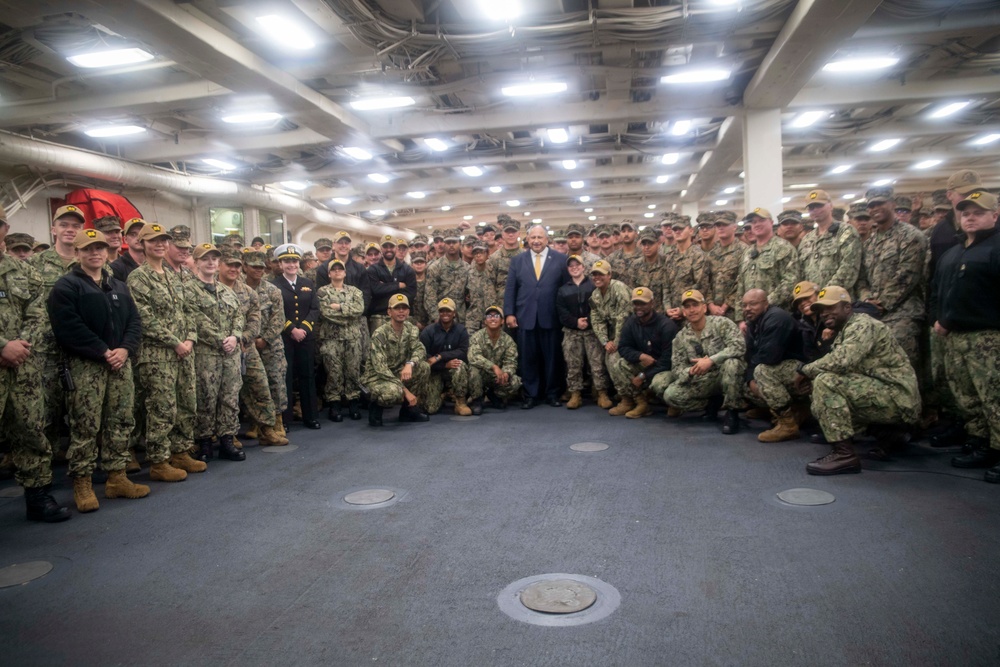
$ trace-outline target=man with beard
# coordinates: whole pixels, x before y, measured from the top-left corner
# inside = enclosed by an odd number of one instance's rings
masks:
[[[585,268],[585,273],[589,273],[594,263],[600,259],[598,255],[587,250],[584,243],[585,229],[583,225],[577,223],[573,223],[567,226],[566,234],[568,255],[575,255],[581,258]]]
[[[392,235],[384,235],[381,240],[382,259],[368,267],[368,275],[372,298],[370,308],[369,332],[373,332],[390,319],[388,310],[390,297],[400,293],[405,294],[407,298],[407,309],[416,296],[416,275],[410,266],[396,259],[396,245]]]

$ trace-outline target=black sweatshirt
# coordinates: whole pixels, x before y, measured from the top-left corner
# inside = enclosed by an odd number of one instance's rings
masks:
[[[792,315],[777,306],[771,305],[756,319],[748,322],[746,335],[748,362],[745,378],[747,382],[753,379],[754,368],[762,364],[772,366],[789,359],[800,361],[807,361],[803,346],[803,335]]]
[[[932,285],[931,312],[932,321],[939,321],[946,329],[963,332],[987,330],[1000,330],[1000,251],[1000,233],[994,228],[978,232],[974,241],[969,247],[957,246],[947,251],[939,260]]]
[[[386,315],[390,297],[398,293],[404,293],[408,298],[412,311],[417,291],[416,275],[413,269],[406,263],[397,259],[395,263],[394,271],[390,272],[383,259],[372,265],[367,270],[372,298],[368,314],[373,315]],[[407,286],[404,290],[398,286],[401,282]]]
[[[578,326],[578,318],[588,318],[587,331],[591,330],[590,319],[590,297],[596,287],[587,276],[578,286],[571,280],[558,289],[556,300],[556,304],[559,321],[562,326],[573,331],[583,331]]]
[[[618,354],[630,363],[639,364],[640,354],[647,354],[656,359],[656,363],[642,370],[649,380],[658,373],[672,369],[672,342],[679,330],[674,321],[663,314],[654,312],[646,324],[641,323],[636,315],[630,315],[623,324],[618,344]]]
[[[75,356],[94,361],[104,361],[104,353],[110,349],[125,348],[132,359],[136,358],[141,337],[140,317],[134,302],[126,286],[122,281],[103,273],[100,286],[95,282],[76,264],[70,271],[56,282],[49,295],[47,305],[50,321],[56,341],[65,350]]]
[[[469,336],[467,330],[464,325],[454,322],[449,330],[445,331],[438,321],[424,328],[420,335],[420,340],[427,352],[428,357],[441,354],[441,359],[431,366],[432,372],[444,372],[446,363],[454,359],[459,359],[464,362],[468,362]]]

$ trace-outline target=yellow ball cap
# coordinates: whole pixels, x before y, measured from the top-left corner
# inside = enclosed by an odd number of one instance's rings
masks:
[[[684,292],[682,298],[682,304],[688,301],[695,301],[699,303],[705,303],[705,299],[703,295],[699,290],[693,289],[689,289]]]
[[[437,307],[439,311],[444,310],[455,311],[456,309],[455,302],[451,299],[446,297],[439,301]]]
[[[77,234],[76,238],[74,239],[73,246],[76,249],[83,249],[95,244],[101,244],[108,245],[105,235],[100,231],[93,229],[87,229]]]
[[[842,287],[833,285],[822,288],[817,295],[817,300],[814,305],[817,306],[832,306],[841,303],[851,303],[851,298],[847,290]]]
[[[406,295],[402,294],[396,294],[390,298],[389,304],[390,308],[394,308],[404,306],[409,307],[410,305],[409,301]]]
[[[611,268],[608,262],[601,260],[595,262],[591,270],[591,274],[596,273],[607,275],[611,273]]]
[[[653,292],[647,287],[639,287],[632,290],[631,301],[633,302],[650,303],[653,298]]]

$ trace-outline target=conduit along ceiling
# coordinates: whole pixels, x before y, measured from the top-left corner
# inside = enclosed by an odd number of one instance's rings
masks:
[[[422,0],[50,0],[0,0],[0,130],[190,175],[217,177],[306,199],[317,209],[414,231],[492,219],[501,211],[558,228],[572,222],[659,219],[661,213],[694,202],[701,208],[743,208],[743,114],[749,109],[781,108],[786,198],[818,184],[848,203],[875,182],[895,183],[900,192],[931,191],[958,168],[975,167],[997,186],[1000,138],[1000,4],[993,0]],[[0,133],[0,163],[9,176],[24,173],[73,178],[72,168],[49,174],[44,163],[25,166],[5,151]]]

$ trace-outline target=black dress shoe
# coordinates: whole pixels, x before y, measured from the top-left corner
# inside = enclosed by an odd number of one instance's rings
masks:
[[[308,421],[304,421],[303,424],[307,429],[317,430],[321,429],[321,423],[317,420],[312,420]]]
[[[415,422],[420,423],[429,421],[429,415],[425,414],[418,406],[413,406],[403,405],[400,410],[399,417],[399,422]]]
[[[361,414],[360,403],[356,400],[351,400],[349,406],[349,415],[351,420],[361,420]]]
[[[339,423],[343,421],[343,417],[340,410],[341,410],[339,403],[332,403],[328,410],[328,417],[331,422]]]
[[[952,458],[951,465],[956,468],[975,469],[979,469],[992,468],[1000,464],[1000,450],[983,448],[976,448],[969,454],[964,456]]]
[[[242,449],[235,447],[232,435],[224,435],[219,438],[220,447],[219,448],[219,458],[234,461],[244,461],[246,456]]]
[[[50,485],[40,487],[23,489],[26,503],[26,516],[28,520],[50,523],[54,523],[69,520],[71,516],[68,508],[59,505],[50,494]]]
[[[929,442],[930,446],[936,448],[958,447],[965,443],[967,436],[963,426],[958,424],[953,424],[943,431],[930,437]]]
[[[705,412],[702,416],[702,421],[713,422],[718,421],[718,411],[721,409],[723,401],[723,397],[718,395],[709,397]]]
[[[722,433],[729,435],[738,433],[740,429],[739,418],[738,412],[733,409],[727,410],[723,420]]]
[[[483,409],[482,401],[479,398],[471,403],[470,407],[473,416],[478,416],[482,415]]]
[[[523,400],[521,405],[521,409],[526,410],[531,409],[537,405],[536,399],[528,397]]]
[[[383,407],[371,402],[368,409],[369,425],[375,427],[379,427],[383,426]]]
[[[554,396],[547,398],[546,403],[550,406],[556,408],[562,407],[563,403],[560,401],[559,397]]]

